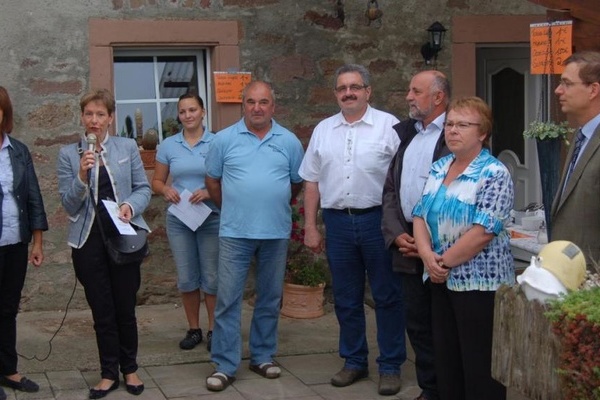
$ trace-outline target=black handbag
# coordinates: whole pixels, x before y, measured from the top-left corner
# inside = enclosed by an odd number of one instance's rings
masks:
[[[136,263],[141,263],[145,257],[149,254],[149,250],[147,240],[147,231],[141,228],[133,227],[136,231],[136,235],[119,235],[106,238],[98,210],[98,207],[94,198],[91,185],[89,189],[91,199],[95,212],[100,231],[108,256],[113,263],[117,265],[124,265]]]
[[[146,256],[148,255],[149,251],[147,240],[147,231],[143,229],[136,229],[136,235],[120,235],[108,238],[105,239],[105,245],[109,258],[117,265],[123,265],[135,263],[141,263]]]

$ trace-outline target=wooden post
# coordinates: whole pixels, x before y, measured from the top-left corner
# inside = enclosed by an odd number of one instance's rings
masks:
[[[559,340],[551,329],[551,322],[543,315],[547,308],[538,301],[528,301],[518,285],[513,287],[502,286],[495,294],[494,332],[492,354],[492,376],[498,381],[519,391],[531,399],[558,400],[562,399],[560,381],[557,370],[559,364],[560,344]]]

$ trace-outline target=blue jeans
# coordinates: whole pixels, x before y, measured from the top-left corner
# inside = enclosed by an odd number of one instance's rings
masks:
[[[386,248],[381,230],[381,209],[360,215],[350,215],[342,211],[323,209],[323,218],[326,229],[326,252],[331,271],[336,315],[340,326],[339,355],[345,359],[345,367],[351,369],[366,369],[368,365],[368,349],[364,305],[365,277],[368,277],[374,302],[377,327],[377,338],[380,355],[377,359],[380,374],[399,373],[401,364],[406,360],[405,327],[400,276],[392,271],[391,256]]]
[[[211,214],[207,219],[196,231],[192,231],[178,218],[167,212],[167,233],[172,254],[177,268],[178,280],[177,286],[180,292],[190,292],[200,289],[207,294],[215,295],[217,290],[217,276],[219,245],[218,235],[220,218],[218,214]]]
[[[211,359],[216,365],[216,371],[234,377],[240,364],[242,355],[241,328],[241,315],[244,290],[252,257],[256,256],[256,278],[255,282],[256,300],[250,329],[249,344],[251,358],[250,364],[259,364],[272,361],[277,349],[277,331],[288,245],[289,239],[276,239],[264,240],[220,237],[217,301],[215,313],[215,324],[213,332]]]

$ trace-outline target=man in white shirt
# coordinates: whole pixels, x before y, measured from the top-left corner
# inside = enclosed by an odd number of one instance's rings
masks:
[[[392,126],[399,122],[393,115],[371,108],[368,103],[372,91],[369,72],[363,66],[350,64],[336,70],[334,92],[341,112],[320,122],[314,130],[299,172],[305,183],[304,201],[305,215],[305,244],[315,252],[320,252],[325,248],[323,239],[317,227],[317,213],[320,205],[326,230],[326,252],[332,276],[336,315],[340,326],[339,355],[346,360],[344,366],[330,381],[333,386],[344,387],[368,376],[368,348],[365,329],[364,299],[365,277],[368,276],[375,307],[379,352],[379,395],[394,395],[400,390],[400,366],[406,360],[405,327],[399,274],[392,272],[390,253],[386,249],[381,230],[381,194],[389,163],[398,147],[400,141]]]
[[[396,124],[394,128],[400,137],[401,143],[397,153],[390,164],[383,191],[383,210],[382,229],[387,248],[392,252],[393,270],[401,274],[403,302],[406,314],[406,325],[408,336],[415,353],[417,380],[422,392],[415,400],[439,400],[434,361],[431,319],[431,297],[429,281],[423,282],[423,263],[419,257],[413,236],[412,221],[412,210],[421,196],[432,162],[450,153],[444,141],[444,129],[445,113],[450,97],[450,86],[445,75],[438,71],[429,70],[418,73],[412,78],[406,98],[409,106],[409,119]]]

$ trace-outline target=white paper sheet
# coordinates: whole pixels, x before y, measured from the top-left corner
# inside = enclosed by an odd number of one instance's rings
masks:
[[[135,230],[130,223],[122,221],[118,216],[119,214],[119,207],[117,203],[113,201],[107,200],[102,200],[102,201],[112,220],[121,235],[135,235],[137,234]]]
[[[189,190],[185,189],[180,195],[180,200],[178,204],[172,204],[167,210],[183,222],[187,226],[194,231],[206,220],[213,210],[202,202],[193,205],[189,200],[192,194]]]

